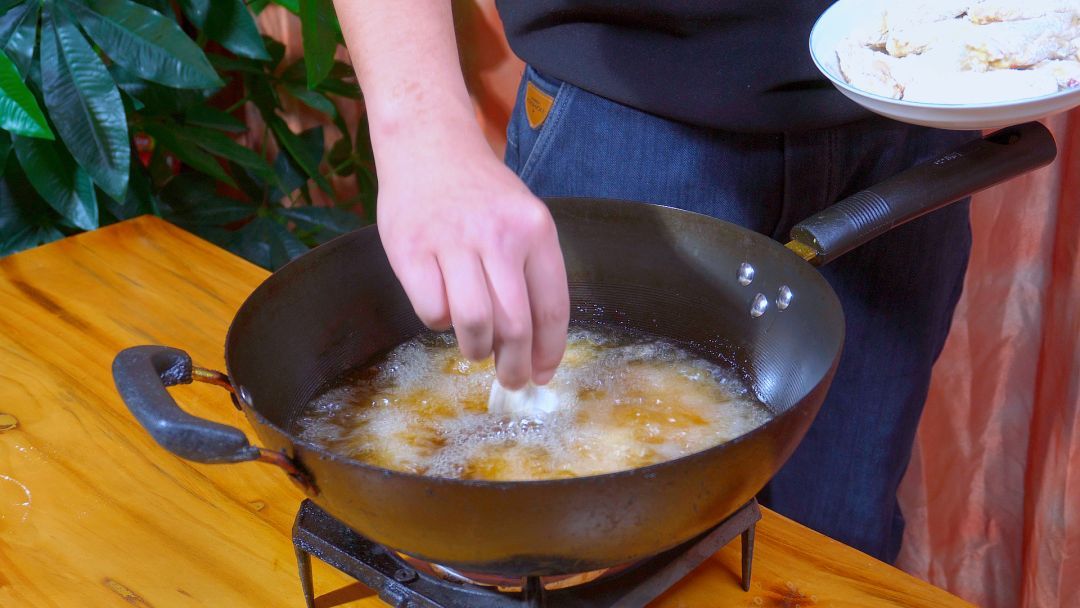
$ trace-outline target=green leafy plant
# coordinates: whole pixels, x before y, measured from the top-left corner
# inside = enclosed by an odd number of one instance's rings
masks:
[[[272,270],[313,246],[372,220],[377,183],[366,125],[361,121],[353,136],[338,107],[339,101],[361,99],[350,67],[333,59],[342,38],[330,0],[274,0],[301,18],[304,58],[286,65],[284,45],[259,33],[254,16],[271,2],[231,0],[0,0],[0,256],[103,225],[147,213],[160,215]],[[342,134],[328,149],[322,126],[299,133],[292,131],[283,115],[286,101],[311,108]],[[356,195],[332,206],[315,205],[314,187],[334,201],[333,177],[354,179]],[[236,115],[250,103],[261,120],[261,132],[252,133]],[[258,149],[245,146],[239,138],[258,140]]]

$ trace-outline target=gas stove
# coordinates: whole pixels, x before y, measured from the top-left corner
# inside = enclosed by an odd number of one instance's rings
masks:
[[[309,500],[301,504],[293,529],[293,537],[302,587],[308,608],[316,607],[310,560],[313,556],[347,574],[378,593],[382,600],[396,608],[635,608],[644,606],[668,589],[737,536],[741,535],[742,547],[741,573],[743,590],[749,590],[755,526],[761,515],[756,500],[752,500],[717,526],[684,544],[641,561],[599,571],[562,576],[524,577],[518,580],[460,572],[447,567],[420,561],[398,553],[368,539],[349,528]]]

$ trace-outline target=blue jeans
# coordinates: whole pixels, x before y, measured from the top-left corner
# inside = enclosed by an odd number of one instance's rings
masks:
[[[838,200],[978,135],[909,126],[878,118],[820,131],[768,135],[721,132],[673,122],[603,99],[574,86],[549,79],[528,68],[508,128],[506,162],[537,195],[615,198],[657,203],[705,213],[785,241],[791,226]],[[890,563],[899,552],[904,523],[895,494],[908,463],[933,364],[942,348],[961,289],[971,244],[966,200],[897,228],[820,269],[843,302],[847,333],[842,358],[828,397],[803,442],[759,498],[769,507],[812,528]],[[530,128],[522,103],[527,79],[556,99],[548,115],[537,129]]]

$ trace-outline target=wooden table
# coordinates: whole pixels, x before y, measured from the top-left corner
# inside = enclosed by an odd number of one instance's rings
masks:
[[[201,366],[223,369],[223,343],[227,326],[242,301],[268,274],[263,270],[158,219],[145,216],[0,260],[0,430],[16,419],[17,426],[0,431],[0,607],[135,606],[139,608],[177,606],[303,606],[290,537],[291,524],[302,495],[276,468],[256,463],[223,466],[193,464],[166,453],[136,423],[116,394],[109,369],[114,355],[125,346],[162,343],[186,349]],[[653,604],[657,607],[750,606],[969,606],[958,598],[766,510],[758,526],[752,588],[744,593],[738,585],[739,542],[730,544]],[[254,433],[220,388],[199,384],[172,389],[173,395],[193,414],[225,422]],[[320,606],[383,606],[371,591],[324,565],[316,564],[315,584]]]

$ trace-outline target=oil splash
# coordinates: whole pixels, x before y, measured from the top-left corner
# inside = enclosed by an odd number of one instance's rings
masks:
[[[26,522],[30,514],[30,508],[32,504],[32,495],[30,489],[23,483],[7,475],[0,474],[0,481],[8,482],[18,487],[25,498],[23,501],[11,503],[14,507],[21,507],[22,513],[21,518],[18,523],[22,524]],[[0,524],[4,523],[4,521],[8,516],[5,509],[0,511]]]

